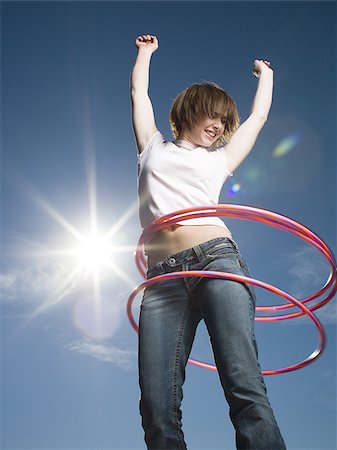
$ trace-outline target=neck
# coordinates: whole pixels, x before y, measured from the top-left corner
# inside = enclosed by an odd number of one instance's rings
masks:
[[[180,139],[176,139],[174,142],[177,146],[182,147],[193,150],[194,149],[199,147],[192,142],[188,140],[179,138]]]

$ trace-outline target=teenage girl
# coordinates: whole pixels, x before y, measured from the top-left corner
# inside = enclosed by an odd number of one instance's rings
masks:
[[[186,449],[181,423],[182,414],[180,407],[183,395],[182,387],[185,379],[185,369],[191,350],[197,326],[201,319],[205,321],[222,387],[230,409],[230,417],[235,429],[237,449],[271,450],[286,449],[269,402],[259,363],[254,331],[256,297],[253,285],[226,280],[197,277],[187,277],[161,281],[145,288],[142,299],[139,324],[139,380],[141,392],[140,409],[148,449]],[[166,141],[156,126],[152,104],[148,94],[150,60],[152,55],[158,48],[158,38],[152,35],[140,35],[135,42],[138,52],[130,82],[133,128],[138,149],[138,178],[139,216],[142,229],[146,228],[154,219],[180,209],[218,204],[220,191],[227,177],[232,175],[251,150],[268,116],[272,100],[273,72],[268,61],[255,60],[253,73],[260,79],[249,117],[240,125],[236,104],[222,88],[214,83],[197,83],[187,88],[177,96],[172,105],[169,118],[174,140]],[[250,271],[230,231],[219,217],[203,217],[182,221],[158,231],[145,246],[148,267],[147,279],[164,273],[189,270],[209,270],[232,273],[251,277]]]

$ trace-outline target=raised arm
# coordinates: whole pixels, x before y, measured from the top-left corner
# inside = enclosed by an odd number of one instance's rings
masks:
[[[269,66],[271,62],[259,60],[255,60],[253,74],[259,79],[257,89],[248,119],[238,128],[229,141],[226,148],[228,168],[232,173],[243,161],[248,155],[252,149],[262,128],[267,120],[272,101],[273,81],[273,71]]]
[[[140,154],[152,136],[158,131],[156,126],[152,104],[148,94],[149,80],[149,70],[152,53],[158,49],[158,41],[156,36],[147,35],[137,36],[135,43],[138,49],[138,53],[133,70],[131,74],[130,83],[130,90],[132,110],[132,123],[138,149]]]

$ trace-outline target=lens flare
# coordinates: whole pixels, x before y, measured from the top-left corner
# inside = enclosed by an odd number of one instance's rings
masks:
[[[246,168],[245,177],[248,181],[253,182],[257,182],[261,177],[262,176],[261,169],[254,166],[251,166]]]
[[[241,187],[240,183],[236,183],[234,184],[228,189],[227,194],[228,196],[232,197],[238,193],[241,189]]]
[[[82,298],[74,305],[73,314],[74,323],[77,329],[81,330],[81,333],[93,339],[106,339],[111,337],[119,327],[121,322],[121,310],[118,304],[107,299],[102,298],[98,307],[92,302],[92,298],[90,296],[86,298]]]
[[[302,135],[301,132],[297,132],[295,133],[294,133],[290,136],[282,140],[276,147],[273,151],[272,155],[274,158],[278,158],[282,157],[292,150],[298,143],[301,139]]]

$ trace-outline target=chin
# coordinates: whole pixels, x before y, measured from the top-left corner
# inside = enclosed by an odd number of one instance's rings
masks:
[[[203,142],[202,146],[205,147],[209,147],[213,145],[215,143],[211,141],[210,141],[206,139],[203,141],[201,142]]]
[[[208,148],[214,146],[215,142],[214,140],[213,142],[209,142],[205,145],[204,146]]]

